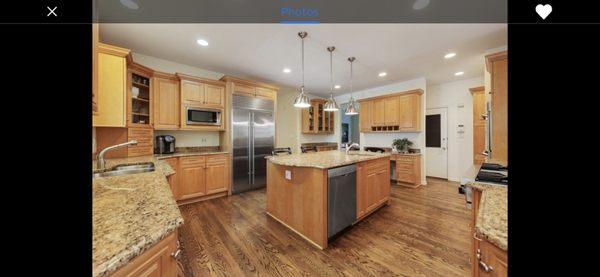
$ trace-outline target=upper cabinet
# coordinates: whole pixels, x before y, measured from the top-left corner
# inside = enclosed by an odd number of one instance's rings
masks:
[[[422,108],[422,90],[416,90],[399,93],[360,100],[360,111],[359,115],[360,127],[361,132],[421,132]]]
[[[225,84],[222,82],[195,77],[178,73],[177,75],[180,79],[181,101],[186,104],[193,105],[196,107],[204,107],[222,109],[225,107]]]
[[[92,109],[93,115],[98,115],[98,97],[97,99],[98,93],[98,61],[99,39],[99,24],[95,23],[92,26],[92,43],[93,41],[92,48]]]
[[[133,62],[131,62],[128,67],[128,75],[127,118],[128,126],[131,127],[152,128],[153,115],[153,104],[152,89],[153,85],[152,78],[153,71],[146,67]]]
[[[105,44],[98,43],[97,68],[97,93],[93,95],[96,105],[96,111],[93,115],[93,127],[126,127],[126,107],[127,101],[126,97],[127,79],[127,63],[126,59],[130,51],[126,49]],[[94,108],[94,101],[92,105]]]
[[[334,128],[335,124],[334,117],[335,112],[324,111],[324,107],[326,100],[322,99],[311,99],[311,106],[308,108],[302,109],[302,133],[307,134],[330,134],[334,132]]]
[[[219,80],[226,82],[227,86],[228,94],[232,94],[239,95],[262,98],[271,100],[276,101],[278,88],[266,83],[251,81],[238,78],[230,76],[224,76]]]
[[[179,129],[180,119],[180,108],[179,85],[179,80],[175,75],[155,72],[153,76],[153,96],[154,100],[153,103],[154,109],[153,111],[154,129],[161,130],[168,130]]]
[[[492,131],[490,160],[506,164],[508,161],[508,86],[507,78],[508,72],[508,58],[507,51],[497,53],[486,56],[486,68],[490,75],[490,81],[491,88],[485,88],[491,95],[491,125]]]

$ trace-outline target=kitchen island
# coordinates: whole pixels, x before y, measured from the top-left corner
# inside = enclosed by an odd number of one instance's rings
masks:
[[[329,169],[338,168],[343,166],[354,165],[356,169],[356,180],[349,180],[356,185],[347,191],[349,195],[355,192],[355,197],[345,201],[354,201],[350,207],[356,207],[355,217],[352,221],[353,225],[381,207],[389,203],[390,189],[390,154],[359,151],[352,151],[348,154],[342,151],[333,150],[313,153],[285,155],[269,157],[267,165],[267,214],[320,249],[326,248],[331,234],[328,235],[328,213],[332,211],[329,207],[339,208],[344,203],[334,203],[338,197],[328,197],[328,191],[330,185],[328,173]],[[340,197],[344,197],[344,192],[340,190]]]

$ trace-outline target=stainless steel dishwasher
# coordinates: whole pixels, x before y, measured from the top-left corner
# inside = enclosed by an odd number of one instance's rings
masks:
[[[356,165],[351,165],[334,168],[328,170],[328,240],[341,231],[350,226],[355,222],[356,218]]]

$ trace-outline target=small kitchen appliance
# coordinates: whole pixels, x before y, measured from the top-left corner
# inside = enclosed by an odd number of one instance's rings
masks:
[[[160,135],[155,137],[154,153],[157,154],[170,154],[175,152],[175,137],[174,137],[170,135]]]

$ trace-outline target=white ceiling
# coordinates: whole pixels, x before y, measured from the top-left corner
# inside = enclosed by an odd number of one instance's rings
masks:
[[[484,68],[483,60],[484,50],[507,45],[507,24],[327,24],[305,25],[273,24],[102,24],[100,33],[102,42],[128,48],[135,52],[230,75],[268,82],[287,87],[299,87],[301,82],[301,57],[299,31],[308,31],[308,36],[305,40],[305,83],[309,93],[323,96],[329,93],[329,54],[325,47],[335,46],[333,69],[334,73],[334,83],[343,86],[335,94],[349,93],[349,66],[348,57],[355,56],[354,71],[354,91],[425,76],[430,85],[482,76]],[[209,47],[201,47],[195,42],[199,37],[209,41]],[[449,52],[457,52],[456,58],[448,59],[442,57]],[[377,76],[380,71],[387,71],[387,76],[383,78]],[[465,71],[464,75],[457,77],[453,75],[458,71]],[[293,71],[288,74],[281,72],[286,67]]]

